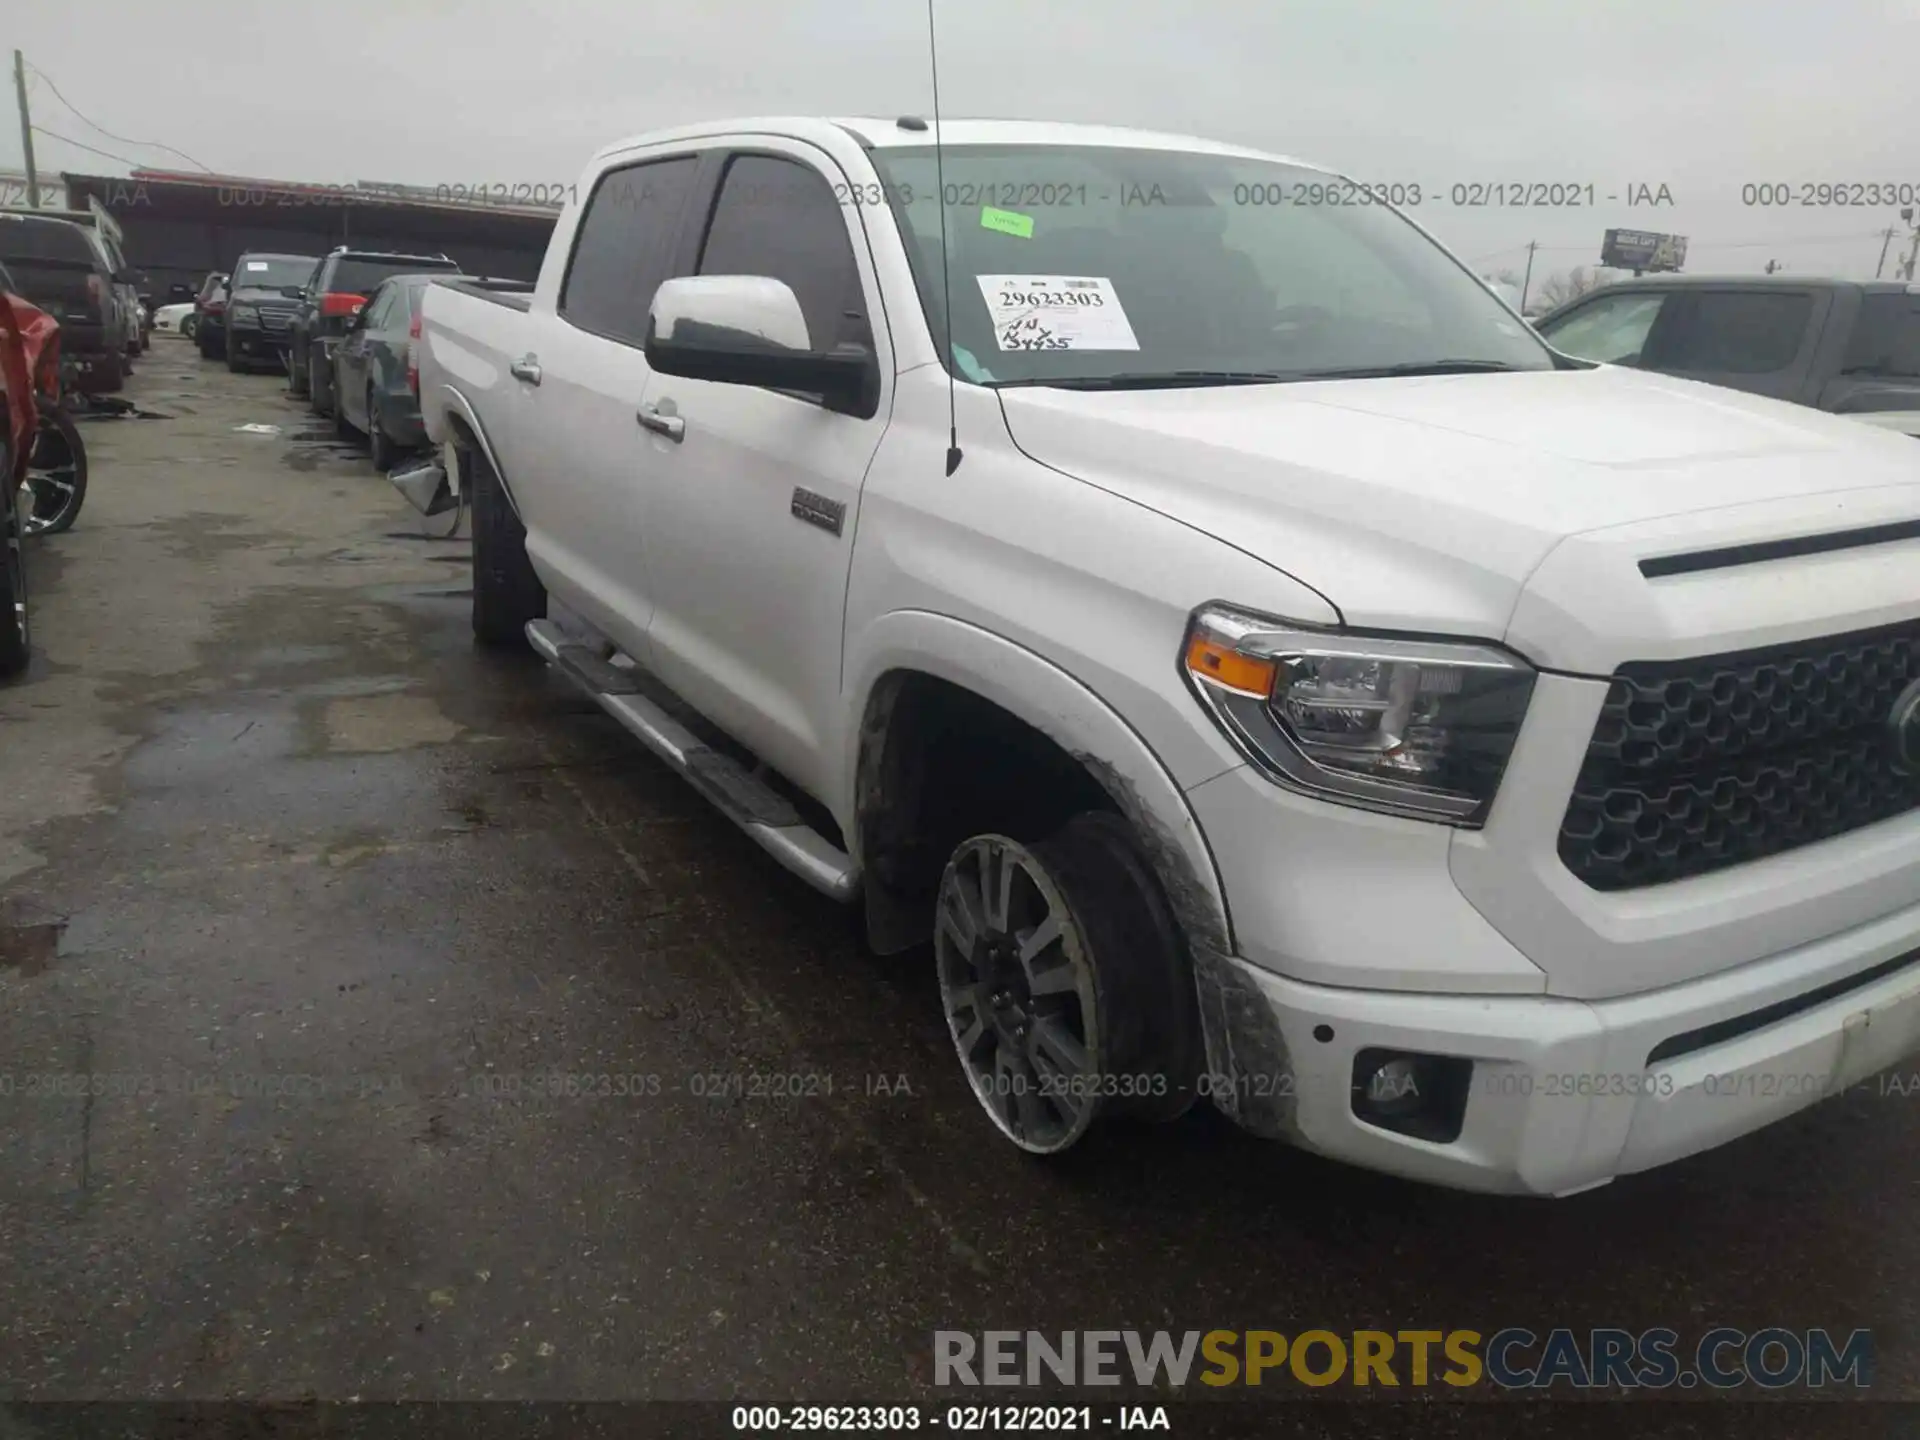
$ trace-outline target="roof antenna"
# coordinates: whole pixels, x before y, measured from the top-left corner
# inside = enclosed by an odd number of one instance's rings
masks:
[[[943,357],[949,380],[950,445],[946,455],[946,473],[949,477],[955,473],[963,457],[958,443],[952,329],[952,313],[950,264],[944,182],[943,145],[938,84],[937,47],[935,32],[934,0],[927,0],[927,11],[931,68],[932,72],[937,195],[940,223],[944,318],[943,338],[949,353]]]

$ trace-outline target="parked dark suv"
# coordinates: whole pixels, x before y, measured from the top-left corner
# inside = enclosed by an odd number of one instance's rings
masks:
[[[459,273],[459,266],[444,254],[425,256],[351,250],[342,246],[329,254],[314,274],[295,317],[292,336],[293,360],[289,373],[291,394],[308,396],[313,412],[326,415],[332,408],[333,351],[352,320],[381,281],[393,275],[436,272]]]
[[[60,325],[61,354],[75,362],[75,387],[86,394],[120,390],[127,372],[127,335],[116,289],[117,280],[111,262],[91,230],[65,219],[0,211],[0,261],[11,273],[21,296],[53,317]]]
[[[266,361],[281,369],[289,344],[297,294],[306,285],[319,263],[318,257],[249,251],[241,256],[231,272],[226,316],[226,357],[229,370],[240,371]]]

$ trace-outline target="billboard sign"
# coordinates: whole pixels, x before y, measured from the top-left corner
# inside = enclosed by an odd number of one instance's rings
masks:
[[[1687,237],[1625,229],[1610,229],[1605,232],[1599,263],[1605,267],[1645,272],[1678,271],[1683,267],[1687,249]]]

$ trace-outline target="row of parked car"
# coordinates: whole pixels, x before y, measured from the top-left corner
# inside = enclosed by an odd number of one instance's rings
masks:
[[[385,471],[424,442],[413,348],[418,336],[422,293],[435,280],[471,279],[451,257],[356,250],[342,246],[322,257],[260,252],[241,254],[232,271],[210,273],[189,311],[166,320],[192,336],[206,359],[222,358],[234,372],[270,368],[287,376],[291,395],[306,399],[314,414],[331,415],[342,432],[366,436],[375,466]]]

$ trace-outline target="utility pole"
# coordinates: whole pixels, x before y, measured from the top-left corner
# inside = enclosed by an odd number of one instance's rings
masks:
[[[1530,276],[1537,242],[1528,242],[1528,257],[1524,275],[1519,308],[1524,316],[1527,296],[1530,284]]]
[[[32,137],[22,52],[17,48],[14,52],[14,72],[21,128],[21,139],[29,205],[37,209],[40,203],[40,196],[32,144]]]
[[[1904,277],[1909,283],[1915,279],[1916,258],[1920,256],[1920,223],[1915,223],[1913,231],[1913,241],[1904,268]]]
[[[1770,259],[1767,263],[1765,267],[1764,273],[1771,275],[1781,268],[1779,262],[1774,259]]]
[[[1876,280],[1883,277],[1884,267],[1891,239],[1896,232],[1895,227],[1889,226],[1883,232],[1883,245],[1876,271]]]

